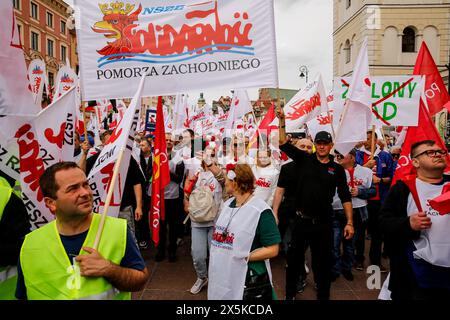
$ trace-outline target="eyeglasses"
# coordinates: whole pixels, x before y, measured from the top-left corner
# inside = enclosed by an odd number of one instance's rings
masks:
[[[431,158],[432,157],[442,156],[446,154],[447,154],[447,152],[443,150],[439,149],[435,150],[427,150],[420,153],[414,156],[413,157],[413,158],[417,158],[422,155],[426,154],[427,156]]]

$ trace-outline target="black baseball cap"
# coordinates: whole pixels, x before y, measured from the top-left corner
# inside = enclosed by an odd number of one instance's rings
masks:
[[[319,142],[319,141],[327,143],[331,143],[332,141],[332,137],[330,133],[325,131],[321,131],[317,133],[314,140],[315,143]]]

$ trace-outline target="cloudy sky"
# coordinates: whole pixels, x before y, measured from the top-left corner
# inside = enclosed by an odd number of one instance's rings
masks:
[[[309,70],[309,77],[310,81],[314,78],[316,74],[321,73],[323,77],[327,89],[331,89],[332,75],[332,45],[333,2],[329,0],[274,0],[275,6],[275,22],[279,72],[279,80],[280,88],[299,89],[305,85],[305,79],[299,78],[299,67],[303,65],[307,66]],[[218,98],[222,95],[230,95],[229,90],[209,90],[204,92],[207,102]],[[189,95],[193,102],[199,96],[199,92],[190,92]],[[257,96],[257,89],[249,90],[249,95],[254,100]],[[65,0],[67,3],[72,4],[74,0]]]

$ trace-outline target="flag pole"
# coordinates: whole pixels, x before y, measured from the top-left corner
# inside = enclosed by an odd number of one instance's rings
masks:
[[[85,141],[88,141],[87,128],[86,113],[85,108],[85,104],[86,103],[82,102],[82,110],[84,126],[84,131]]]
[[[104,207],[99,225],[93,247],[93,249],[97,250],[100,241],[106,218],[107,214],[112,198],[114,192],[115,184],[116,183],[119,172],[120,167],[123,157],[125,150],[126,149],[122,149],[119,153],[118,158],[115,164],[113,174],[110,182],[108,191]]]
[[[375,145],[375,125],[373,125],[372,127],[372,131],[371,148],[371,153],[370,160],[373,160],[374,159]]]

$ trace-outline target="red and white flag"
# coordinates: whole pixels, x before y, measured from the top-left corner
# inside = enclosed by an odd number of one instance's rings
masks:
[[[56,85],[54,97],[56,99],[72,88],[78,86],[78,77],[74,71],[67,65],[68,66],[62,66],[59,70],[57,74],[56,81]]]
[[[30,83],[29,87],[32,93],[35,104],[41,109],[41,104],[44,88],[44,86],[48,88],[48,83],[46,73],[46,66],[44,62],[40,59],[35,59],[30,62],[28,69],[28,78]]]
[[[305,123],[321,113],[328,111],[327,97],[321,75],[318,75],[314,81],[301,90],[288,102],[284,108],[284,110],[286,117],[286,133],[300,129]],[[272,123],[272,125],[278,125],[278,119],[275,119]]]
[[[263,137],[263,136],[267,137],[271,137],[271,132],[278,129],[278,124],[274,125],[274,120],[277,121],[274,104],[272,103],[271,107],[268,110],[265,116],[260,123],[256,132],[250,140],[248,148],[252,148],[256,145],[257,139]],[[268,141],[267,141],[260,142],[266,146],[267,146]]]
[[[439,147],[443,150],[447,150],[445,145],[429,113],[422,100],[421,99],[419,113],[419,123],[417,127],[408,127],[406,134],[405,140],[402,147],[401,155],[398,161],[397,167],[394,174],[392,185],[396,184],[396,181],[416,175],[416,171],[412,164],[411,158],[410,157],[411,147],[414,143],[425,140],[434,140]],[[447,153],[446,157],[447,161],[447,166],[446,171],[450,171],[450,157]]]
[[[122,150],[124,151],[122,161],[119,170],[118,179],[115,184],[113,196],[110,205],[108,213],[109,216],[117,217],[119,213],[124,187],[134,143],[134,138],[138,124],[141,102],[141,94],[143,86],[145,82],[145,75],[141,80],[137,91],[122,119],[114,131],[98,157],[89,175],[90,186],[94,194],[94,212],[102,212],[105,204],[104,202],[111,184],[115,164]]]
[[[421,46],[415,65],[413,75],[426,75],[425,84],[425,94],[430,115],[432,116],[441,111],[448,102],[449,104],[450,98],[447,89],[438,70],[434,60],[424,40]]]
[[[433,140],[445,151],[446,147],[431,117],[432,112],[439,112],[442,108],[449,100],[448,94],[425,42],[424,41],[418,55],[414,69],[414,75],[426,75],[425,94],[428,105],[428,111],[422,99],[420,100],[419,117],[418,127],[413,127],[403,128],[402,131],[406,133],[404,142],[402,148],[401,156],[398,161],[392,184],[395,184],[396,181],[417,174],[412,164],[410,156],[411,146],[416,142],[424,140]],[[446,171],[450,170],[450,158],[447,153],[447,162],[448,166]]]
[[[234,129],[234,125],[237,120],[241,119],[248,113],[252,112],[253,110],[248,94],[246,90],[234,90],[233,96],[231,104],[227,121],[226,129]]]
[[[187,115],[186,105],[184,96],[182,94],[178,94],[175,99],[175,103],[173,111],[172,126],[172,128],[175,132],[176,130],[185,129],[184,124],[188,116]]]
[[[19,33],[16,23],[13,10],[12,1],[0,1],[0,58],[0,115],[35,115],[40,111],[40,107],[37,107],[33,100],[32,93],[28,90],[29,84],[27,77],[27,70]],[[9,138],[13,136],[15,132],[6,132],[6,128],[0,128],[3,135]]]
[[[159,231],[160,221],[165,221],[164,193],[164,189],[170,182],[170,175],[167,151],[165,137],[165,133],[163,121],[163,109],[162,99],[161,95],[158,99],[154,145],[153,158],[153,166],[152,168],[153,172],[152,181],[151,204],[150,216],[151,220],[152,238],[156,246],[159,244]]]
[[[335,147],[341,154],[346,155],[358,142],[366,140],[368,128],[371,122],[372,109],[371,90],[371,84],[369,70],[368,47],[367,37],[365,38],[355,65],[349,90],[348,97],[345,108],[340,120],[340,126],[336,130]]]
[[[68,93],[43,110],[36,116],[15,116],[9,115],[0,119],[0,126],[7,127],[8,132],[15,132],[14,136],[17,140],[18,150],[18,157],[20,161],[20,182],[22,190],[22,197],[29,214],[29,217],[32,229],[38,228],[53,220],[54,216],[45,205],[42,192],[39,185],[39,180],[45,169],[57,162],[73,159],[74,137],[74,117],[76,101],[74,90]]]
[[[74,149],[74,133],[76,110],[78,103],[77,99],[76,88],[74,87],[66,93],[40,112],[34,121],[34,125],[41,148],[45,153],[48,160],[45,165],[47,167],[61,161],[73,161]]]
[[[310,134],[313,139],[314,140],[317,133],[321,131],[325,131],[328,132],[333,136],[333,132],[331,122],[332,124],[332,111],[328,112],[330,113],[322,113],[306,123],[307,126]]]

